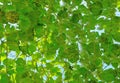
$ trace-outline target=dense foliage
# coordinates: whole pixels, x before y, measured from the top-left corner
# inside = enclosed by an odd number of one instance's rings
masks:
[[[4,0],[0,0],[0,83],[119,83],[120,81],[120,10],[119,12],[120,6],[120,0],[60,0]]]

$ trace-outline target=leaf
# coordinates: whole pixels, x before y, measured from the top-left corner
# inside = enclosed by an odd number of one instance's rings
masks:
[[[92,2],[94,3],[89,5],[90,10],[94,16],[95,14],[96,16],[101,14],[103,9],[103,6],[101,2],[97,1],[96,2]]]
[[[35,36],[39,38],[40,37],[41,37],[45,34],[45,30],[40,23],[39,25],[34,28],[35,32]]]
[[[76,12],[74,13],[73,14],[71,20],[71,22],[76,23],[78,23],[81,18],[81,14],[78,12],[79,13]]]
[[[29,46],[28,44],[28,51],[30,54],[34,54],[32,53],[36,51],[36,45],[33,41],[32,44],[31,42]]]
[[[1,78],[0,83],[9,83],[10,81],[8,76],[6,75],[8,74],[1,74]]]
[[[14,63],[14,61],[10,59],[6,58],[3,62],[7,67],[12,66]]]
[[[61,33],[57,36],[56,37],[56,41],[58,45],[65,45],[66,36],[65,33]]]
[[[29,40],[29,42],[32,41],[33,41],[34,37],[34,35],[33,28],[27,28],[29,29],[19,31],[18,34],[19,41],[20,40],[23,42],[28,42]]]
[[[4,22],[5,17],[5,13],[0,7],[0,21],[1,23]]]
[[[114,70],[110,69],[106,70],[105,70],[100,74],[100,78],[106,82],[111,82],[115,80],[115,77]]]
[[[19,18],[20,22],[19,21],[19,26],[22,31],[26,31],[28,28],[29,30],[29,28],[31,25],[30,19],[23,14],[20,14]]]
[[[88,70],[86,68],[82,67],[80,69],[79,67],[79,72],[81,75],[86,76],[88,72]]]
[[[1,71],[4,67],[4,65],[0,65],[0,69]]]
[[[21,58],[17,58],[16,63],[18,66],[22,66],[26,64],[25,60],[24,60]]]
[[[17,12],[15,11],[10,11],[5,14],[7,15],[5,15],[8,22],[14,23],[18,22],[19,18],[19,16]]]
[[[68,16],[67,9],[68,8],[64,8],[58,12],[58,17],[59,19],[63,19],[67,17]]]
[[[55,23],[56,21],[56,19],[54,15],[51,15],[50,18],[50,22]]]
[[[24,66],[20,65],[19,64],[16,68],[17,75],[18,74],[22,74],[26,71]]]

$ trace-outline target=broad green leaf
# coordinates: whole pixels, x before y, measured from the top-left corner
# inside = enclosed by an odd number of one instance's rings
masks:
[[[115,80],[115,77],[114,70],[110,69],[106,70],[104,70],[100,75],[101,80],[102,80],[106,82],[111,82]]]
[[[10,82],[10,78],[6,75],[8,74],[3,74],[5,73],[1,74],[1,78],[0,82],[3,83],[9,83]]]

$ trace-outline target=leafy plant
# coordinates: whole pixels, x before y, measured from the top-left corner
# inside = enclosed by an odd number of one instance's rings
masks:
[[[120,41],[119,35],[120,31],[120,7],[120,0],[0,0],[0,83],[120,83]]]

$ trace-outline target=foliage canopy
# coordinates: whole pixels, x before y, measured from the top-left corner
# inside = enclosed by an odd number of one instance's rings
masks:
[[[120,6],[120,0],[0,0],[0,83],[113,83],[120,83],[120,10],[119,12]]]

